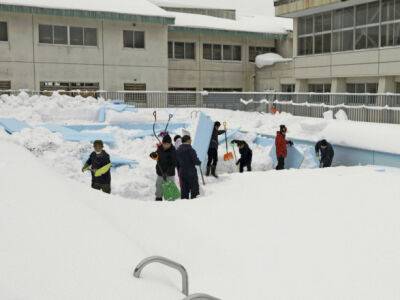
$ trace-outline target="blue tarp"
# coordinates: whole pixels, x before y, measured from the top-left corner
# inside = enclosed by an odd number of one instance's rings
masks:
[[[109,110],[113,110],[119,112],[127,111],[132,112],[137,112],[137,109],[133,106],[118,102],[113,102],[115,103],[109,103],[100,108],[99,111],[98,121],[101,122],[105,122],[106,118],[106,111]]]
[[[202,167],[204,171],[206,166],[207,154],[212,133],[214,125],[214,123],[209,116],[208,116],[202,112],[199,115],[198,122],[192,144],[197,153],[199,159],[202,163]]]
[[[232,140],[235,136],[240,130],[240,128],[235,128],[237,129],[228,130],[227,133],[227,137],[228,141]],[[221,144],[225,142],[225,134],[218,136],[219,145],[220,144]]]
[[[30,128],[30,127],[26,122],[17,120],[18,119],[12,118],[0,118],[0,126],[4,128],[7,133],[11,134],[16,132],[20,132],[21,130],[26,128]]]

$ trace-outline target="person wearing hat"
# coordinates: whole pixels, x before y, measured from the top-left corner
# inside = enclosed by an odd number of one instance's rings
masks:
[[[181,199],[189,199],[189,194],[191,199],[195,199],[199,194],[199,188],[198,177],[196,167],[201,165],[200,161],[195,150],[191,147],[191,140],[190,136],[186,135],[182,137],[182,144],[177,151],[177,157],[179,173],[179,176],[181,184]]]
[[[165,180],[175,181],[175,171],[177,164],[175,147],[172,144],[172,140],[169,135],[165,135],[162,140],[162,143],[158,147],[156,151],[151,153],[150,156],[153,159],[157,161],[156,168],[157,179],[156,180],[156,191],[155,195],[156,197],[156,201],[162,201],[163,194],[162,185]]]
[[[83,172],[90,170],[92,175],[92,181],[91,186],[93,189],[100,190],[106,193],[111,194],[111,175],[110,170],[112,165],[111,163],[109,154],[104,151],[104,146],[102,140],[97,140],[93,142],[94,151],[90,155],[89,159],[87,160],[82,169],[82,173]]]
[[[232,144],[236,143],[239,149],[239,152],[241,156],[239,160],[236,163],[236,165],[239,165],[239,172],[242,173],[244,172],[244,167],[246,167],[248,172],[251,172],[252,168],[251,167],[252,161],[252,157],[253,153],[249,146],[245,141],[241,140],[232,140],[231,142]]]
[[[287,156],[287,145],[293,146],[293,142],[291,141],[286,140],[286,137],[287,129],[285,125],[280,125],[280,129],[277,133],[275,141],[277,159],[278,163],[276,167],[276,170],[283,170],[284,168],[285,163],[285,159]]]
[[[218,178],[217,174],[216,173],[216,169],[218,161],[218,147],[219,145],[218,136],[225,133],[227,131],[223,130],[219,130],[221,123],[217,120],[214,124],[214,126],[212,134],[208,151],[208,159],[206,172],[206,176],[209,176],[210,174],[215,177]]]
[[[321,159],[320,160],[320,168],[324,168],[331,167],[334,155],[334,151],[332,145],[329,143],[324,139],[316,143],[315,148],[316,156]]]

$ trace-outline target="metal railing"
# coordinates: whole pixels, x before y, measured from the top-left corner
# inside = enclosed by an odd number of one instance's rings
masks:
[[[171,260],[167,258],[159,256],[153,256],[145,259],[140,262],[136,267],[134,271],[134,277],[139,278],[143,269],[148,265],[154,263],[159,263],[170,267],[180,272],[182,277],[182,293],[187,296],[189,295],[189,287],[188,274],[186,270],[182,265]]]
[[[269,112],[274,103],[279,112],[286,112],[298,116],[322,118],[325,111],[331,110],[335,113],[340,110],[344,110],[350,120],[356,121],[386,123],[400,124],[400,94],[362,94],[340,93],[295,93],[273,92],[216,92],[170,91],[166,92],[160,91],[118,91],[114,92],[102,91],[97,91],[89,96],[111,100],[125,101],[125,103],[134,105],[139,108],[205,108],[226,109],[248,111]],[[30,95],[49,96],[48,92],[25,91]],[[77,91],[59,92],[71,96],[81,95]],[[2,91],[12,96],[17,94],[21,91]],[[82,93],[82,97],[87,97],[88,93]]]
[[[202,293],[195,293],[197,294],[193,294],[184,298],[183,300],[214,300],[221,300],[218,298],[216,298],[212,296]]]

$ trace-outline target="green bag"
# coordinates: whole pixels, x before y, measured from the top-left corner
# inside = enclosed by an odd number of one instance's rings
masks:
[[[163,182],[162,187],[163,192],[163,196],[166,201],[174,201],[180,198],[181,196],[180,190],[179,189],[174,182],[170,180],[167,180]]]

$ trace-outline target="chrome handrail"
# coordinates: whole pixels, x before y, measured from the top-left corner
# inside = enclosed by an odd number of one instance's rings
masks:
[[[140,262],[136,267],[134,271],[134,277],[139,278],[144,267],[145,267],[149,264],[157,262],[158,263],[168,266],[177,270],[181,273],[182,279],[182,293],[187,296],[189,295],[189,289],[188,274],[184,266],[169,259],[164,257],[158,256],[153,256],[145,259]]]
[[[188,296],[183,299],[184,300],[191,300],[195,299],[200,300],[221,300],[218,298],[216,298],[212,296],[202,293],[197,293]]]

